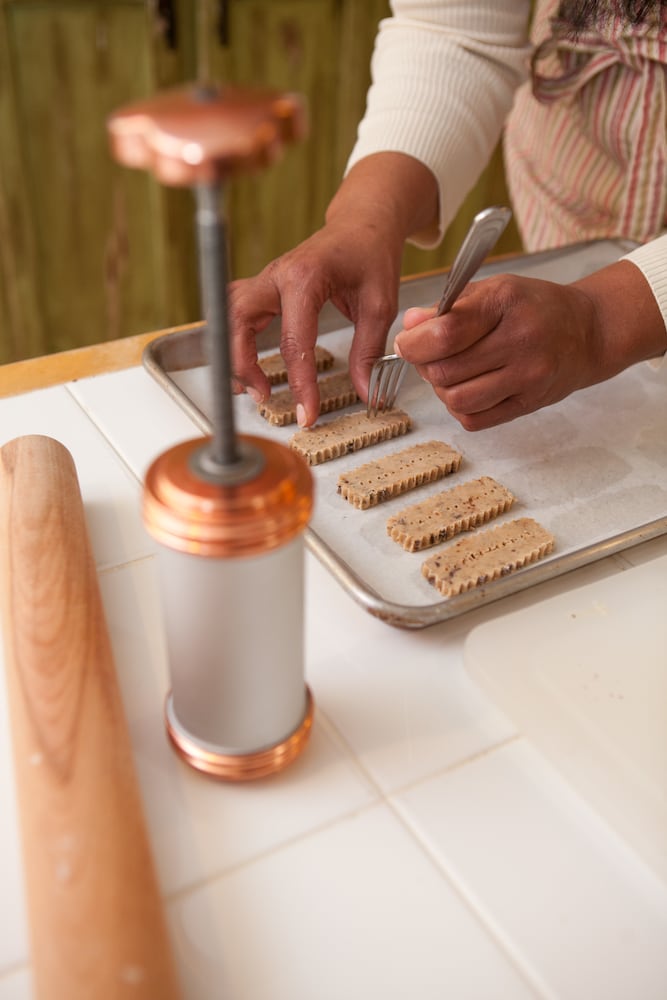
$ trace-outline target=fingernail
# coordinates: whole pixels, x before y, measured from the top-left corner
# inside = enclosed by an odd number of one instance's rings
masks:
[[[296,409],[297,424],[301,427],[306,427],[306,416],[305,409],[302,404],[298,403]]]
[[[252,398],[254,402],[258,404],[263,401],[263,396],[256,388],[252,387],[247,387],[247,394]]]

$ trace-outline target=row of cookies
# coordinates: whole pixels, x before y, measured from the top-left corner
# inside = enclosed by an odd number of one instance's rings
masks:
[[[552,552],[554,537],[532,518],[523,517],[463,538],[432,555],[422,565],[422,575],[444,596],[449,597],[503,576]],[[455,486],[412,505],[391,516],[387,522],[387,534],[409,552],[422,551],[474,529],[510,509],[515,500],[511,492],[490,477],[485,476]],[[443,441],[426,441],[364,464],[339,476],[337,493],[361,511],[460,470],[462,455]],[[311,465],[317,465],[411,431],[411,417],[400,409],[391,409],[369,418],[364,411],[341,415],[328,423],[296,432],[288,444]],[[359,399],[346,372],[320,379],[322,414],[351,405]],[[269,422],[283,426],[296,421],[296,409],[289,389],[275,394],[258,410]],[[327,352],[316,357],[319,372],[333,366],[333,357]],[[269,360],[276,370],[281,370],[279,354]]]

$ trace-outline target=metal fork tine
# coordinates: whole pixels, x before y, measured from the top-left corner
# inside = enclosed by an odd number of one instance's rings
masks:
[[[368,416],[376,416],[380,407],[380,398],[384,388],[384,379],[385,359],[384,357],[377,360],[374,364],[369,382],[369,390],[367,412]]]
[[[367,411],[368,416],[376,416],[379,410],[389,409],[393,406],[401,383],[407,368],[406,362],[397,355],[388,355],[381,358],[374,364],[369,382],[369,389]]]
[[[367,407],[367,413],[368,417],[377,415],[378,409],[378,392],[380,385],[382,371],[384,362],[382,358],[376,361],[373,366],[369,382],[369,387]]]
[[[399,389],[407,369],[407,363],[401,358],[392,355],[393,359],[389,367],[388,374],[386,378],[386,387],[384,403],[384,408],[390,409],[394,406]]]
[[[373,366],[369,380],[367,407],[367,416],[371,417],[377,415],[377,391],[383,359],[378,359]]]
[[[376,368],[374,364],[369,380],[367,407],[366,412],[368,417],[375,416],[375,390],[377,378]]]

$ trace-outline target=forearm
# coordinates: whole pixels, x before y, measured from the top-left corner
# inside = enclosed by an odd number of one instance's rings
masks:
[[[439,187],[439,213],[428,231],[420,230],[414,241],[423,246],[435,245],[488,161],[497,142],[516,88],[527,73],[529,4],[524,0],[505,0],[431,3],[420,0],[393,0],[394,17],[382,21],[372,61],[373,83],[368,95],[367,108],[347,169],[374,153],[389,150],[410,155],[422,162],[434,175]]]
[[[642,271],[629,260],[622,260],[572,284],[584,293],[593,306],[594,316],[594,348],[599,377],[597,381],[611,377],[633,364],[659,357],[667,351],[667,331],[662,312],[650,285]]]
[[[327,225],[373,229],[401,248],[406,239],[430,228],[438,218],[438,186],[434,175],[423,163],[408,155],[392,152],[380,152],[362,159],[351,168],[331,202],[326,214]]]

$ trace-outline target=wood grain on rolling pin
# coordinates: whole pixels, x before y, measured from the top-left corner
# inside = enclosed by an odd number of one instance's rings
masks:
[[[75,467],[68,450],[49,437],[25,436],[0,448],[0,603],[29,920],[35,996],[43,1000],[121,1000],[126,997],[167,1000],[180,996],[156,877],[148,841],[125,716],[118,686]]]

